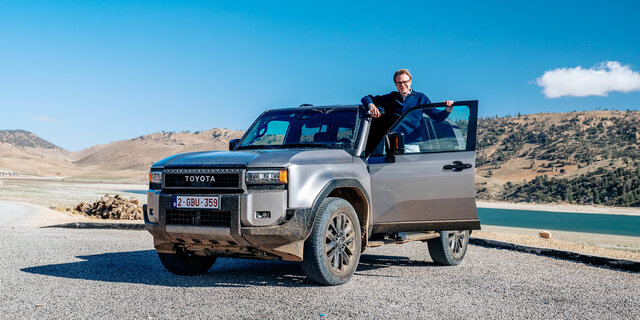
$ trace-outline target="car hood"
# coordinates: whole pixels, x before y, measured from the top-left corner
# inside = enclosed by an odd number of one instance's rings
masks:
[[[234,151],[211,151],[184,153],[174,155],[161,160],[153,164],[151,169],[176,168],[201,168],[222,167],[229,168],[236,167],[240,168],[253,167],[259,167],[263,168],[272,167],[287,167],[294,164],[300,165],[305,164],[336,163],[354,162],[353,157],[344,150],[329,150],[325,149],[313,150],[306,150],[284,149],[282,150],[256,150]]]

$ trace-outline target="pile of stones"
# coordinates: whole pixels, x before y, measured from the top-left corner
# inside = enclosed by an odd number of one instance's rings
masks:
[[[107,194],[97,201],[92,203],[82,202],[77,205],[73,209],[69,208],[66,210],[75,212],[99,219],[126,220],[143,220],[143,211],[142,206],[137,199],[132,197],[129,199],[124,198],[119,195],[111,196]]]

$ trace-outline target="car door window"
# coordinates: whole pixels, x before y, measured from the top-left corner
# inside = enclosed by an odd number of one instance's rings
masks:
[[[470,110],[469,106],[461,105],[455,105],[447,116],[446,111],[441,107],[428,107],[415,109],[405,114],[389,131],[403,133],[405,142],[405,154],[442,152],[463,151],[475,150],[475,144],[471,145],[469,137],[469,128]],[[385,154],[384,139],[373,152],[373,156]]]

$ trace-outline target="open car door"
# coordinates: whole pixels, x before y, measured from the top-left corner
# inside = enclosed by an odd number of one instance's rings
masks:
[[[444,103],[430,104],[414,107],[397,120],[389,131],[404,134],[404,148],[395,155],[389,155],[383,139],[367,159],[370,167],[372,196],[374,233],[409,231],[470,230],[480,228],[476,207],[474,182],[477,110],[478,101],[455,102],[452,111],[448,114],[444,109]]]

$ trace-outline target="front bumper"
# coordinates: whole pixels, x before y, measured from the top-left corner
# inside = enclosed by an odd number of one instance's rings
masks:
[[[158,251],[172,253],[179,247],[194,251],[201,251],[205,254],[231,256],[247,256],[301,261],[304,241],[309,235],[313,226],[313,221],[310,208],[286,209],[286,191],[281,190],[271,191],[247,192],[240,194],[220,194],[220,209],[216,211],[173,209],[173,195],[157,191],[150,190],[148,194],[148,207],[144,214],[145,226],[154,237],[154,245]],[[269,219],[256,219],[255,211],[268,211],[272,214]],[[207,221],[207,225],[202,225],[203,221]]]

